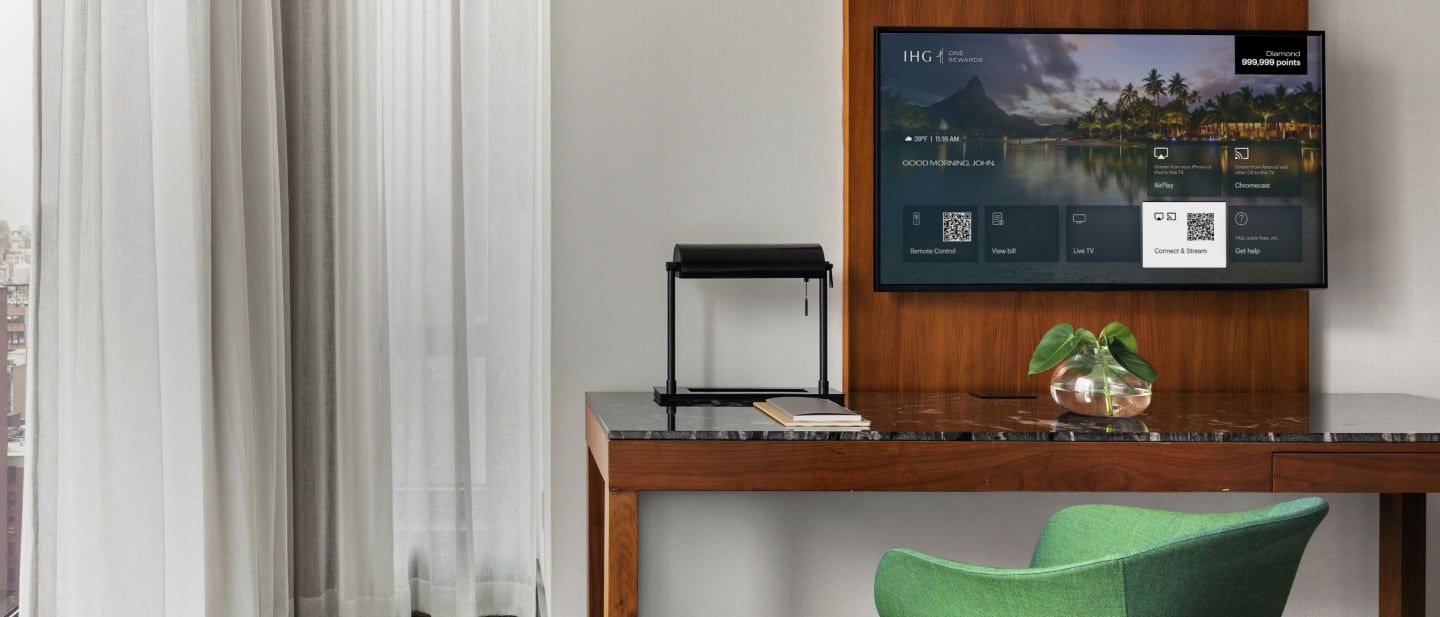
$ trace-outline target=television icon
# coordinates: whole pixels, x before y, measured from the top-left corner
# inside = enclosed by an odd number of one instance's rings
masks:
[[[1169,158],[1169,147],[1154,147],[1152,153],[1154,159],[1161,160],[1165,160]]]
[[[1164,213],[1158,211],[1153,213],[1153,219],[1156,221],[1164,221]]]
[[[1087,215],[1084,213],[1073,213],[1072,216],[1072,222],[1075,224],[1084,224],[1087,220]]]
[[[1250,156],[1250,147],[1235,147],[1233,151],[1233,160],[1249,160]]]

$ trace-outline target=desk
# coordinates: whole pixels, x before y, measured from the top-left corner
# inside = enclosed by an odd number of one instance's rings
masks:
[[[670,410],[653,404],[650,393],[587,393],[589,602],[591,616],[632,616],[638,614],[638,493],[642,491],[1126,491],[1367,492],[1380,494],[1380,616],[1421,617],[1424,613],[1424,549],[1425,493],[1440,492],[1440,400],[1392,394],[1320,395],[1286,394],[1159,394],[1146,414],[1132,419],[1105,420],[1065,414],[1047,398],[1023,400],[983,400],[952,393],[859,393],[847,395],[847,405],[873,421],[871,432],[788,431],[751,407],[681,407]]]

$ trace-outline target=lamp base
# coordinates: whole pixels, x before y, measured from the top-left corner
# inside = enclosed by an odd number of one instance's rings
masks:
[[[792,388],[736,387],[677,387],[674,394],[667,393],[665,387],[657,385],[654,389],[654,399],[657,404],[664,406],[747,406],[770,398],[786,396],[822,398],[844,405],[844,393],[834,391],[822,395],[817,388]]]

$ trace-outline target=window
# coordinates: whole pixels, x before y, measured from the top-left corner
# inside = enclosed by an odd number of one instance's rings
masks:
[[[0,113],[0,133],[8,137],[0,142],[0,286],[5,290],[0,302],[6,334],[4,355],[0,367],[0,418],[4,418],[7,435],[5,464],[0,475],[0,492],[4,499],[4,536],[0,543],[0,575],[3,579],[3,595],[0,599],[0,616],[13,614],[19,598],[19,557],[23,487],[26,458],[26,379],[27,375],[26,332],[34,246],[33,227],[35,199],[34,158],[36,64],[34,42],[36,26],[35,2],[4,2],[0,6],[0,71]]]

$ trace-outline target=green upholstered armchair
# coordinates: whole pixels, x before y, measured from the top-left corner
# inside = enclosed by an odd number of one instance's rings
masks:
[[[1320,498],[1304,498],[1246,512],[1214,514],[1190,514],[1111,505],[1086,505],[1067,508],[1053,515],[1044,527],[1028,569],[1002,569],[958,563],[905,549],[890,550],[882,559],[875,579],[875,601],[880,617],[1073,617],[1280,617],[1286,602],[1302,553],[1313,531],[1328,511],[1328,504]]]

